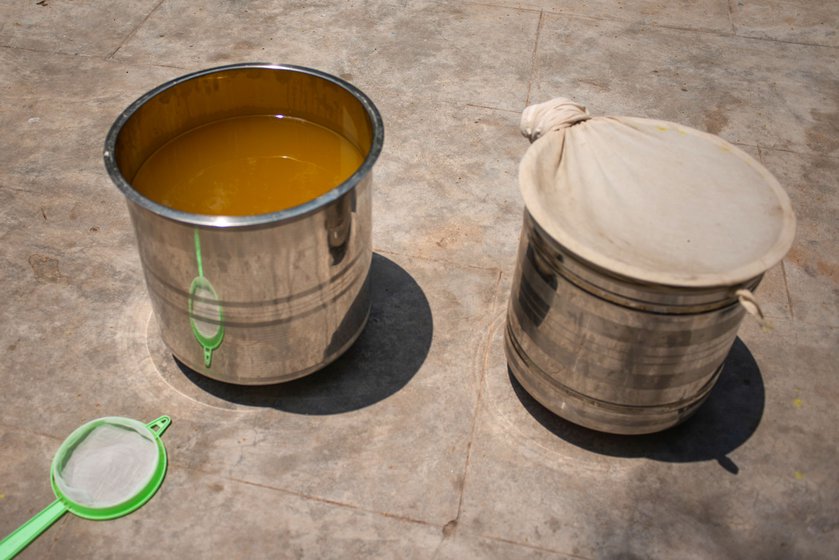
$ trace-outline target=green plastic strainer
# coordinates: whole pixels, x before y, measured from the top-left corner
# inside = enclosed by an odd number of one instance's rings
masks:
[[[57,499],[0,542],[0,559],[6,560],[16,555],[68,511],[80,517],[93,520],[107,520],[127,515],[143,505],[153,496],[162,483],[166,472],[167,460],[165,448],[160,437],[172,422],[168,416],[162,416],[147,425],[133,419],[118,417],[104,417],[84,424],[67,437],[57,451],[51,466],[51,484]]]

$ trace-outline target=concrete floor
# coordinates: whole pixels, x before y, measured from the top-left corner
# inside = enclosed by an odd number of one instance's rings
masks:
[[[164,437],[171,464],[161,491],[142,509],[117,521],[93,522],[67,515],[22,554],[21,558],[714,558],[835,558],[839,547],[839,483],[837,479],[839,288],[839,3],[801,0],[608,1],[488,0],[484,2],[381,1],[9,0],[0,4],[0,345],[0,536],[8,533],[51,501],[49,463],[60,442],[77,426],[100,415],[121,415],[149,421],[165,412],[174,420]],[[559,94],[587,104],[592,113],[665,118],[718,134],[760,159],[789,191],[799,220],[796,244],[782,264],[769,272],[758,293],[775,327],[770,333],[745,320],[727,370],[707,404],[686,425],[655,436],[620,438],[589,432],[559,420],[535,403],[508,376],[500,338],[523,211],[515,171],[528,143],[517,132],[522,108]],[[185,72],[230,62],[254,60],[302,64],[342,76],[372,96],[385,118],[386,146],[375,172],[374,307],[371,323],[356,346],[333,367],[301,381],[262,390],[227,387],[179,370],[159,341],[122,195],[110,184],[101,164],[102,139],[115,116],[143,91]]]

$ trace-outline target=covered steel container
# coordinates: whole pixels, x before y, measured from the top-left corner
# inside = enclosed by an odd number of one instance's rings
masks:
[[[788,197],[768,171],[741,150],[715,136],[664,121],[619,117],[590,118],[584,107],[563,98],[526,109],[521,130],[534,141],[521,163],[519,179],[526,207],[509,308],[505,344],[509,367],[522,386],[537,400],[558,415],[589,428],[613,433],[632,434],[655,432],[677,424],[694,413],[717,382],[745,311],[760,312],[752,293],[766,271],[783,257],[793,241],[795,221]]]

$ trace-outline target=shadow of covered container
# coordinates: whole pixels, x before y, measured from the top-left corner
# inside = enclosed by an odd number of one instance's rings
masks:
[[[108,134],[104,153],[106,170],[127,199],[146,282],[163,341],[183,364],[207,377],[236,384],[253,385],[276,383],[302,377],[325,366],[346,351],[363,330],[370,311],[371,215],[372,168],[381,151],[384,131],[380,114],[370,99],[355,87],[333,76],[311,69],[286,65],[237,64],[192,73],[157,87],[130,105],[116,120]],[[278,212],[246,216],[220,216],[192,214],[160,205],[139,193],[130,183],[140,167],[159,147],[182,133],[221,119],[253,115],[281,115],[295,117],[326,127],[350,141],[363,155],[362,165],[343,183],[309,202]]]
[[[568,421],[552,413],[527,393],[510,371],[509,375],[514,392],[524,407],[542,426],[561,439],[578,447],[603,455],[630,458],[642,457],[664,462],[681,463],[714,460],[734,475],[740,470],[729,457],[732,452],[748,441],[761,422],[765,405],[765,388],[760,368],[746,345],[738,337],[726,358],[723,370],[702,406],[686,421],[661,432],[634,436],[606,433],[589,429]]]

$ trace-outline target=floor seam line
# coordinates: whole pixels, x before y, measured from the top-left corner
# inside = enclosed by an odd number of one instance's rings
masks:
[[[491,535],[484,534],[480,534],[480,537],[487,539],[523,547],[535,550],[557,554],[560,554],[569,558],[572,558],[576,560],[593,560],[592,557],[579,555],[563,551],[520,542]]]
[[[59,50],[39,49],[29,47],[19,46],[9,44],[0,45],[0,48],[30,52],[44,54],[48,54],[66,56],[75,56],[93,59],[99,59],[100,55],[81,53],[71,53]]]
[[[497,273],[496,279],[493,288],[493,299],[490,308],[491,312],[491,316],[494,316],[496,311],[497,305],[500,298],[500,292],[499,294],[501,280],[503,276],[503,272],[499,269]]]
[[[542,9],[523,6],[512,6],[508,5],[485,2],[468,1],[468,4],[475,6],[492,7],[492,8],[505,9],[523,12],[528,12],[535,13],[543,11]]]
[[[380,254],[397,256],[421,260],[438,264],[443,264],[460,268],[470,269],[485,272],[490,272],[501,271],[500,267],[492,266],[486,267],[453,262],[448,260],[405,253],[374,247],[373,251]]]
[[[18,426],[14,426],[4,423],[0,423],[0,427],[8,429],[8,431],[14,431],[20,433],[26,433],[37,436],[62,442],[66,439],[61,437],[42,432],[38,432],[25,427]]]
[[[145,16],[129,33],[118,45],[112,52],[105,57],[105,60],[112,60],[118,51],[129,41],[135,36],[137,32],[159,8],[165,0],[158,0],[157,4],[148,12]]]
[[[512,113],[517,115],[521,113],[521,111],[490,106],[486,105],[483,105],[475,103],[465,102],[465,106],[490,110]]]
[[[823,157],[831,159],[839,159],[839,154],[835,154],[820,152],[806,151],[798,151],[793,149],[768,146],[762,145],[757,146],[762,151],[764,150],[769,151],[773,151],[798,155],[808,157]]]
[[[541,32],[544,24],[544,10],[540,10],[539,15],[533,48],[531,54],[531,66],[525,102],[525,107],[530,105],[531,95],[534,82],[538,79],[538,50]]]
[[[718,37],[786,44],[835,50],[839,50],[839,46],[788,40],[766,37],[761,37],[726,31],[681,26],[630,20],[568,11],[562,11],[540,10],[547,15],[553,15],[597,21],[620,23],[628,25],[636,25],[648,28],[655,28],[676,31],[690,32],[698,34],[709,35]]]
[[[299,492],[258,482],[242,479],[227,475],[205,471],[201,469],[169,461],[171,466],[189,471],[197,472],[207,476],[217,477],[232,482],[258,488],[269,490],[322,504],[384,517],[401,521],[436,528],[440,526],[438,524],[423,520],[404,516],[392,513],[378,511],[352,504]]]
[[[483,350],[477,361],[477,365],[480,369],[480,374],[478,380],[478,386],[479,388],[473,412],[472,424],[470,428],[469,440],[467,444],[466,454],[456,515],[453,521],[458,524],[462,513],[463,502],[467,485],[467,480],[472,460],[472,454],[480,410],[484,393],[486,374],[489,358],[491,348],[492,338],[496,330],[495,323],[499,320],[495,317],[487,327],[483,337],[481,347]],[[498,280],[500,282],[500,270]],[[497,287],[495,291],[497,294]]]
[[[782,275],[783,280],[788,304],[790,312],[790,318],[794,321],[795,317],[793,305],[793,301],[791,295],[787,273],[784,260],[782,259],[780,263],[781,267]]]
[[[732,0],[727,0],[727,10],[728,14],[729,24],[731,28],[731,33],[736,36],[736,28],[734,22],[732,4]]]

